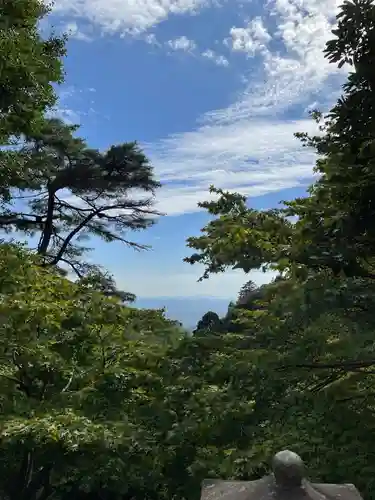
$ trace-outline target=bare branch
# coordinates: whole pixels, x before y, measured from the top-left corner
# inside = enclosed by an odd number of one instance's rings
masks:
[[[74,367],[72,371],[72,372],[67,384],[66,385],[62,390],[61,392],[63,393],[67,391],[68,391],[68,390],[72,383],[74,376],[75,372]]]
[[[65,258],[61,257],[60,257],[59,261],[63,262],[69,265],[73,270],[76,274],[78,278],[82,278],[83,276],[83,275],[78,269],[74,263]]]
[[[13,382],[17,384],[21,384],[22,383],[19,379],[12,377],[2,374],[0,374],[0,378],[1,377],[9,381]]]
[[[56,265],[60,261],[72,239],[95,217],[109,210],[118,209],[124,208],[122,202],[121,204],[107,205],[99,207],[86,216],[77,226],[76,228],[69,233],[57,254],[47,265]],[[142,209],[138,208],[134,202],[134,207],[128,207],[133,209],[138,212],[152,214],[156,212],[150,210]],[[136,246],[136,244],[129,242],[128,244],[131,246]]]
[[[0,215],[0,225],[9,225],[19,223],[27,224],[27,223],[36,225],[36,226],[40,225],[44,223],[43,218],[39,215],[35,214],[19,213],[14,213],[16,214],[8,215]],[[21,217],[28,217],[36,219],[34,220],[26,220]]]
[[[16,196],[12,196],[13,199],[26,199],[42,197],[43,195],[48,194],[48,189],[47,191],[43,191],[40,193],[30,195]]]

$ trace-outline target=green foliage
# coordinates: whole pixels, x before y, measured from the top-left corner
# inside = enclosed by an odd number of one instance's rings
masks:
[[[371,437],[375,427],[374,375],[375,355],[374,207],[373,149],[375,94],[373,71],[375,8],[370,0],[356,0],[342,4],[334,40],[327,42],[326,55],[333,64],[352,66],[341,97],[327,116],[315,110],[312,117],[319,122],[321,136],[298,135],[305,146],[316,149],[318,178],[305,198],[285,202],[282,209],[260,211],[248,208],[245,197],[212,188],[218,199],[200,204],[212,216],[199,237],[187,240],[194,253],[185,261],[205,265],[204,279],[227,268],[242,269],[245,274],[254,269],[277,270],[278,278],[260,288],[248,279],[223,319],[210,310],[200,319],[193,336],[188,336],[177,322],[167,320],[162,311],[136,309],[123,305],[136,297],[118,290],[114,278],[99,266],[85,263],[81,240],[93,235],[141,248],[127,239],[126,231],[148,228],[155,220],[152,195],[159,185],[153,178],[151,166],[135,142],[114,146],[104,153],[90,149],[83,139],[74,136],[77,129],[55,119],[41,120],[44,107],[53,101],[50,81],[58,81],[60,41],[51,41],[43,54],[49,54],[40,81],[26,61],[32,51],[21,31],[35,42],[33,64],[39,67],[41,50],[35,24],[45,11],[39,3],[9,2],[0,7],[0,21],[13,23],[17,31],[6,29],[0,42],[11,49],[7,69],[12,92],[4,93],[10,104],[4,108],[0,135],[22,137],[16,148],[1,151],[6,178],[0,222],[2,229],[40,235],[40,243],[34,254],[15,244],[0,243],[0,497],[9,500],[137,500],[197,500],[203,478],[254,479],[266,473],[271,455],[282,448],[295,449],[307,461],[311,477],[320,481],[355,483],[367,499],[375,499],[375,467]],[[79,277],[74,283],[67,280],[61,267],[65,262]],[[135,201],[130,192],[141,189],[151,198]],[[11,114],[33,95],[16,122]],[[29,196],[21,211],[18,196]]]
[[[185,260],[191,264],[200,263],[205,266],[204,279],[212,273],[238,268],[247,273],[254,269],[273,269],[280,273],[279,278],[269,285],[241,292],[239,303],[231,305],[222,323],[219,339],[233,339],[237,347],[236,357],[245,350],[256,359],[248,365],[259,378],[262,373],[264,384],[260,391],[266,409],[259,424],[264,430],[262,445],[270,450],[282,447],[295,448],[312,466],[312,475],[327,481],[354,482],[366,496],[373,498],[375,494],[373,477],[374,463],[368,437],[374,427],[373,372],[375,363],[373,311],[374,305],[374,200],[373,158],[375,93],[373,71],[375,6],[371,0],[357,0],[344,2],[339,14],[337,27],[333,32],[335,38],[327,43],[325,54],[332,63],[351,66],[351,71],[343,88],[343,94],[327,116],[315,110],[311,115],[319,124],[321,135],[312,138],[303,133],[296,134],[306,147],[315,148],[318,155],[316,167],[319,178],[310,188],[308,197],[285,202],[281,209],[260,211],[248,208],[244,197],[211,188],[218,196],[216,201],[200,204],[214,218],[203,228],[201,237],[188,239],[188,245],[195,253]],[[231,360],[232,378],[238,376],[238,366],[234,355]]]
[[[278,210],[259,211],[247,208],[243,197],[237,193],[233,194],[211,187],[210,192],[218,195],[218,200],[214,202],[203,202],[198,204],[202,208],[206,208],[209,214],[219,217],[208,223],[202,231],[205,235],[188,239],[188,246],[198,251],[184,260],[190,264],[201,263],[207,267],[201,279],[208,278],[210,273],[224,272],[229,266],[233,269],[242,269],[246,272],[263,267],[264,271],[283,258],[282,249],[289,241],[293,233],[293,224],[287,221]]]
[[[196,328],[193,333],[196,335],[204,335],[210,332],[215,331],[220,328],[220,319],[216,312],[210,311],[204,314],[202,318],[198,322]]]
[[[0,483],[3,490],[10,498],[37,499],[41,489],[46,496],[50,490],[61,493],[79,487],[84,490],[100,489],[104,485],[109,490],[118,491],[144,487],[144,475],[146,470],[156,475],[160,474],[155,461],[157,457],[144,455],[156,437],[148,432],[154,417],[150,410],[159,384],[158,377],[150,368],[180,336],[173,323],[167,321],[159,311],[144,311],[128,308],[96,291],[89,291],[86,286],[72,283],[40,267],[20,248],[4,244],[0,249],[0,312],[1,320],[0,376],[2,380],[0,394],[1,416],[0,420],[1,440],[0,466],[2,470]]]
[[[135,294],[118,289],[114,278],[109,273],[102,270],[97,266],[90,266],[89,272],[84,276],[81,277],[79,282],[81,286],[85,286],[89,290],[95,290],[100,292],[108,297],[112,297],[116,298],[122,302],[135,302],[136,298]]]
[[[25,172],[19,162],[15,161],[10,149],[4,149],[4,146],[9,146],[15,143],[20,135],[39,129],[44,119],[44,112],[55,104],[56,98],[53,84],[61,83],[63,79],[62,57],[65,53],[65,39],[52,36],[47,39],[43,39],[38,32],[38,24],[42,20],[49,10],[41,0],[3,0],[0,5],[0,147],[0,201],[10,199],[10,189],[15,181],[21,177]]]
[[[56,98],[52,84],[62,82],[63,74],[61,58],[65,53],[64,46],[65,42],[64,38],[51,37],[43,40],[38,31],[38,24],[45,16],[49,10],[44,3],[39,0],[3,0],[0,6],[0,66],[1,70],[0,77],[0,144],[4,144],[13,136],[17,136],[22,133],[29,133],[39,126],[45,111],[54,104]]]
[[[321,177],[311,188],[311,194],[307,199],[290,203],[288,213],[300,217],[297,225],[298,243],[295,249],[296,258],[301,254],[303,247],[309,245],[311,256],[306,256],[309,261],[313,258],[316,265],[329,267],[337,272],[343,270],[347,276],[366,276],[373,277],[374,231],[372,222],[374,215],[374,203],[372,194],[375,186],[374,175],[374,129],[373,125],[375,108],[374,80],[372,66],[375,55],[374,38],[375,7],[372,1],[363,0],[355,2],[345,2],[339,15],[337,28],[333,31],[335,38],[328,42],[325,52],[330,61],[341,65],[348,64],[350,72],[348,79],[343,88],[343,94],[327,116],[319,116],[323,137],[309,137],[304,134],[299,134],[306,146],[315,147],[320,157],[315,168]]]

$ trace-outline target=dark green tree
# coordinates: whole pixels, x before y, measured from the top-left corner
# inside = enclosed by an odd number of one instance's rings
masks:
[[[251,296],[256,292],[258,288],[256,284],[251,280],[249,280],[242,286],[237,299],[237,304],[245,304],[249,301]]]
[[[92,236],[98,237],[107,242],[119,241],[138,250],[148,248],[130,240],[127,236],[127,232],[145,229],[154,223],[159,213],[153,209],[153,200],[154,192],[160,185],[153,177],[152,167],[136,143],[127,143],[111,147],[104,153],[90,149],[82,139],[73,135],[78,127],[67,125],[57,119],[48,119],[40,132],[25,136],[24,144],[19,150],[12,152],[15,161],[22,163],[25,175],[13,184],[13,200],[19,198],[18,207],[23,199],[25,208],[16,211],[11,203],[5,206],[0,218],[0,226],[7,231],[20,230],[29,234],[38,234],[40,239],[36,250],[43,259],[44,265],[69,265],[78,276],[85,274],[89,267],[81,258],[88,249],[78,243]],[[132,193],[142,191],[147,195],[143,198]]]
[[[2,148],[0,152],[0,200],[9,200],[10,194],[9,190],[25,173],[20,162],[16,161],[5,146],[10,146],[16,142],[20,135],[38,130],[43,122],[45,111],[54,105],[57,98],[52,84],[61,83],[63,79],[62,57],[65,53],[65,39],[53,36],[43,40],[38,30],[38,24],[50,10],[42,0],[3,0],[0,5],[0,144]]]
[[[193,331],[194,335],[199,335],[212,333],[217,331],[221,323],[218,314],[212,311],[209,311],[203,315],[203,316],[198,322],[195,330]]]
[[[305,146],[314,148],[319,156],[316,167],[319,178],[310,189],[310,196],[303,200],[296,200],[288,203],[287,215],[296,215],[299,219],[296,226],[296,243],[292,249],[292,257],[309,266],[317,268],[328,267],[336,274],[341,272],[350,277],[360,276],[374,278],[375,234],[373,223],[375,212],[375,201],[373,195],[375,184],[374,162],[375,158],[375,79],[373,68],[375,57],[375,6],[372,0],[345,1],[338,16],[338,25],[333,31],[335,38],[327,43],[325,54],[330,61],[340,67],[346,65],[349,70],[349,76],[343,87],[343,94],[327,115],[316,112],[312,114],[320,125],[322,135],[313,137],[298,133]]]
[[[63,78],[62,62],[61,58],[65,53],[65,39],[52,36],[47,39],[43,39],[38,30],[40,21],[45,17],[49,10],[45,3],[39,0],[3,0],[0,6],[0,138],[0,144],[5,144],[10,137],[34,131],[42,121],[44,112],[55,103],[56,97],[52,84],[61,82]]]

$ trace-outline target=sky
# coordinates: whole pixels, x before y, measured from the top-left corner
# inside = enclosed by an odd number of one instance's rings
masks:
[[[66,79],[58,91],[60,97],[57,112],[68,121],[81,124],[80,133],[92,147],[106,149],[112,144],[137,140],[148,156],[163,187],[156,194],[156,208],[166,214],[152,229],[133,235],[136,242],[152,245],[152,250],[139,253],[118,244],[107,244],[95,241],[91,260],[100,263],[115,275],[118,285],[142,298],[163,299],[170,297],[188,300],[207,297],[228,301],[235,298],[241,286],[250,279],[261,285],[273,277],[258,271],[247,276],[242,272],[229,271],[198,283],[202,268],[183,263],[182,259],[191,253],[186,246],[186,237],[197,235],[208,220],[207,214],[199,209],[196,203],[209,199],[208,189],[210,185],[244,194],[249,197],[249,205],[255,208],[273,208],[281,201],[303,195],[313,179],[314,152],[303,148],[293,134],[298,131],[314,132],[316,126],[307,113],[315,107],[327,112],[338,95],[345,74],[323,58],[323,50],[332,28],[339,3],[334,0],[56,0],[52,12],[41,29],[69,32],[68,53],[65,61]]]

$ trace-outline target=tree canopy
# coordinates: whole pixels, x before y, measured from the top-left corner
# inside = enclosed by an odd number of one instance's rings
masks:
[[[99,292],[89,290],[85,283],[73,283],[43,268],[21,248],[5,244],[0,247],[0,308],[2,341],[0,350],[1,414],[0,424],[2,440],[0,459],[2,490],[8,498],[22,498],[30,500],[50,497],[51,493],[70,496],[81,490],[101,490],[105,484],[109,491],[124,491],[144,487],[142,471],[153,469],[152,458],[143,455],[155,437],[147,429],[149,420],[153,418],[150,407],[159,384],[157,374],[152,373],[152,360],[161,356],[166,347],[179,339],[180,334],[173,322],[166,320],[161,312],[131,309]],[[140,471],[132,473],[128,465],[132,462],[137,471],[139,459],[143,464]]]
[[[9,190],[13,182],[25,173],[19,163],[13,161],[13,157],[5,146],[11,146],[23,134],[27,134],[40,128],[44,120],[45,112],[55,104],[56,96],[54,85],[62,82],[64,75],[61,57],[65,54],[65,38],[53,36],[44,39],[39,32],[38,27],[39,22],[45,17],[49,10],[45,3],[38,0],[4,0],[0,6],[0,129],[0,199],[9,200],[10,196]]]
[[[33,131],[43,120],[44,112],[56,102],[56,95],[53,87],[53,83],[61,83],[63,79],[63,70],[61,57],[65,54],[65,37],[59,38],[54,36],[44,39],[39,33],[38,24],[50,10],[44,3],[37,0],[23,0],[9,1],[5,0],[1,3],[0,10],[1,33],[0,40],[0,66],[1,70],[0,79],[0,144],[4,144],[13,136]]]

